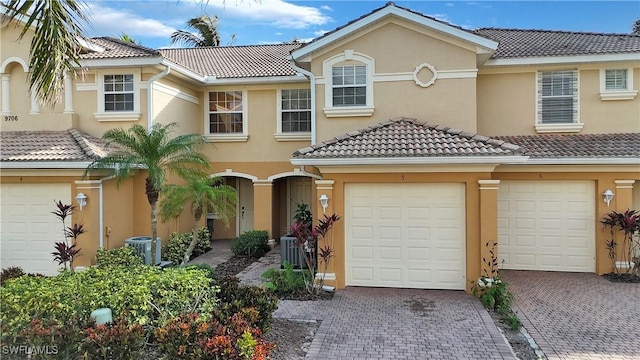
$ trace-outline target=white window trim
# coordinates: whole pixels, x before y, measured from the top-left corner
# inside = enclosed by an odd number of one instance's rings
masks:
[[[205,134],[204,137],[207,142],[243,142],[248,140],[248,98],[246,90],[242,90],[242,122],[243,133],[214,134],[209,133],[210,124],[209,123],[209,93],[212,92],[239,91],[237,90],[213,90],[209,91],[205,91],[204,121],[204,130]]]
[[[354,52],[354,50],[345,50],[344,52],[333,56],[323,62],[323,76],[325,79],[325,106],[323,109],[325,116],[331,117],[371,116],[374,111],[373,83],[375,63],[373,58],[366,55]],[[333,86],[332,67],[341,62],[350,60],[357,61],[366,66],[366,106],[349,106],[333,107]]]
[[[630,100],[634,99],[637,95],[638,91],[633,89],[633,68],[607,68],[603,69],[600,69],[600,96],[601,100],[605,101],[612,100]],[[606,70],[627,70],[627,90],[606,90]]]
[[[311,141],[311,132],[282,132],[282,90],[292,90],[290,89],[279,89],[277,92],[276,107],[277,111],[276,122],[277,120],[276,128],[276,132],[274,136],[277,141]],[[309,88],[310,94],[311,96],[311,91]],[[314,111],[311,108],[310,111]]]
[[[139,121],[141,117],[140,103],[141,99],[140,91],[141,89],[141,69],[132,69],[130,70],[120,70],[96,71],[97,88],[97,101],[98,111],[94,114],[94,118],[99,121]],[[104,106],[104,75],[123,75],[125,74],[133,74],[133,81],[134,107],[133,111],[112,111],[106,112]]]
[[[571,71],[576,71],[576,87],[577,91],[575,95],[576,101],[576,112],[573,123],[561,123],[545,124],[541,123],[541,111],[539,88],[540,77],[543,72],[564,71],[570,71],[567,69],[557,69],[559,70],[538,71],[536,72],[535,91],[535,129],[537,133],[557,133],[580,132],[585,124],[580,122],[580,71],[572,68]]]

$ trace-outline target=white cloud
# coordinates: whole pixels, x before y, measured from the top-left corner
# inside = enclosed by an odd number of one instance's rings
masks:
[[[159,37],[168,38],[175,29],[164,24],[158,20],[142,17],[125,9],[116,9],[99,5],[95,3],[88,3],[89,7],[89,16],[91,20],[92,28],[88,29],[88,33],[103,36],[116,36],[121,33],[125,33],[134,38],[139,37]]]
[[[329,11],[333,11],[333,10],[330,6],[326,5],[324,5],[320,7],[322,10]]]
[[[321,36],[327,33],[328,32],[330,31],[326,30],[319,30],[312,33],[316,36]]]

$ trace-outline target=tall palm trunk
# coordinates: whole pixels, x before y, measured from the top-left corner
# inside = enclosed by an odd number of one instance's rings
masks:
[[[156,260],[155,258],[157,242],[157,221],[158,215],[157,204],[159,196],[159,190],[156,189],[151,179],[148,176],[145,181],[147,198],[149,203],[151,207],[151,232],[152,230],[151,246],[152,250],[151,251],[152,262],[154,265]]]
[[[184,266],[190,259],[192,253],[198,241],[198,235],[199,231],[196,225],[193,230],[191,242],[185,252],[183,260],[180,266]],[[203,211],[202,207],[198,207],[195,212],[194,215],[197,224],[199,224],[202,216],[203,215]]]

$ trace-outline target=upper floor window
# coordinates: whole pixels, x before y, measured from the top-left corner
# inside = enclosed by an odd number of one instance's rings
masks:
[[[374,59],[366,55],[354,52],[354,50],[345,50],[344,52],[337,54],[323,62],[323,75],[318,83],[325,83],[325,105],[323,109],[324,113],[327,117],[344,117],[371,116],[374,111],[374,98],[373,81],[375,64]]]
[[[133,71],[103,70],[96,72],[97,84],[96,82],[97,93],[98,107],[97,111],[94,115],[97,120],[102,121],[137,121],[141,119],[140,100],[140,92],[141,72],[137,69]],[[83,86],[78,86],[79,89],[90,90],[92,84],[83,84]]]
[[[247,140],[246,125],[246,98],[243,91],[223,91],[221,92],[209,92],[208,121],[207,126],[209,138],[215,140],[228,141]]]
[[[301,141],[310,140],[311,136],[311,91],[308,89],[283,89],[278,92],[278,101],[277,106],[278,110],[277,129],[275,136],[276,140],[281,141]]]
[[[120,111],[134,111],[134,83],[133,74],[122,74],[120,75],[104,75],[104,108],[105,112]]]
[[[334,107],[347,106],[366,106],[366,89],[367,85],[366,72],[366,66],[337,66],[332,68],[332,74],[333,96],[332,98]]]
[[[573,132],[578,131],[582,128],[583,124],[579,124],[578,111],[578,72],[574,70],[559,71],[538,72],[538,115],[536,123],[536,128],[538,132]]]
[[[281,132],[311,132],[311,108],[310,89],[294,89],[292,90],[282,90],[281,98],[282,119],[281,128]]]
[[[629,68],[624,68],[620,69],[600,69],[600,96],[602,100],[630,100],[636,97],[638,91],[633,89],[633,69]]]

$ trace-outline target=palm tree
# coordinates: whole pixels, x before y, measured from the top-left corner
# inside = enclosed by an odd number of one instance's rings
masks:
[[[1,6],[4,10],[3,21],[6,15],[9,22],[25,21],[25,23],[18,39],[22,39],[29,29],[33,26],[35,32],[30,45],[30,59],[29,63],[30,73],[29,81],[31,90],[46,104],[52,107],[61,99],[64,88],[64,76],[74,76],[80,67],[79,51],[81,47],[80,40],[83,32],[82,27],[89,24],[86,13],[86,4],[81,1],[70,0],[58,1],[38,1],[8,0],[3,2]]]
[[[125,32],[121,32],[118,36],[117,38],[123,42],[133,44],[138,44],[138,42],[137,40],[126,33]]]
[[[183,211],[187,203],[191,203],[191,212],[194,216],[196,224],[199,224],[203,215],[210,212],[214,212],[220,221],[221,219],[228,228],[231,219],[235,214],[237,198],[235,189],[231,186],[218,184],[220,178],[211,178],[204,176],[194,176],[186,179],[186,184],[169,184],[164,187],[161,192],[162,198],[160,205],[159,215],[162,220],[178,217]],[[198,240],[198,229],[194,228],[191,242],[186,251],[181,266],[183,266],[189,260]]]
[[[147,176],[145,182],[145,191],[151,210],[152,249],[156,248],[157,234],[157,220],[158,216],[157,205],[160,192],[165,185],[167,172],[186,178],[198,176],[206,176],[206,171],[212,167],[205,155],[196,150],[204,144],[202,135],[192,134],[181,135],[171,138],[170,135],[178,123],[172,123],[165,126],[156,122],[149,130],[144,126],[137,124],[126,130],[120,128],[108,130],[103,136],[108,145],[114,144],[116,149],[104,157],[93,161],[86,169],[84,175],[95,169],[114,169],[118,182],[133,176],[135,170],[142,169],[147,171]]]
[[[211,17],[207,15],[203,15],[198,17],[190,19],[187,23],[187,27],[195,30],[197,34],[182,30],[178,30],[171,34],[171,38],[172,44],[181,43],[191,47],[197,47],[220,46],[220,37],[218,31],[218,16]]]

